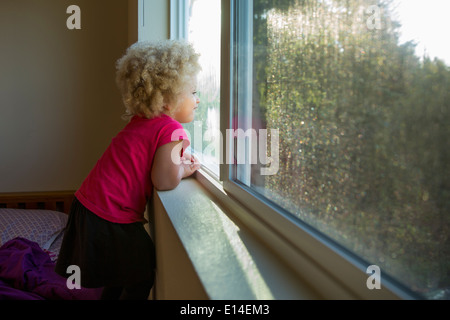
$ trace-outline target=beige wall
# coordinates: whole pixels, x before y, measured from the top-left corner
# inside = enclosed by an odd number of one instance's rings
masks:
[[[123,107],[114,81],[115,63],[130,45],[139,40],[165,39],[169,37],[169,0],[145,0],[147,9],[144,26],[138,24],[141,0],[0,0],[0,193],[9,192],[76,190],[116,133],[125,123],[121,118]],[[183,298],[206,299],[206,294],[161,204],[154,213],[158,218],[155,226],[158,261],[158,275],[155,287],[157,299]],[[70,31],[66,27],[66,8],[74,3],[81,8],[81,30]]]
[[[152,299],[159,300],[204,300],[209,298],[185,249],[173,225],[159,196],[155,193],[153,200],[149,207],[149,214],[147,217],[154,228],[149,231],[154,241],[156,248],[156,275],[155,284],[152,291]]]
[[[114,82],[115,62],[125,51],[132,39],[128,38],[138,33],[128,28],[128,2],[124,0],[78,0],[74,1],[60,0],[1,0],[0,6],[0,192],[71,190],[76,189],[104,150],[112,137],[125,124],[121,117],[124,108]],[[71,3],[81,7],[81,30],[68,30],[66,26],[67,15],[66,10]]]

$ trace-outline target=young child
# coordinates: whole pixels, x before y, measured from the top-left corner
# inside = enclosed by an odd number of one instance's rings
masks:
[[[81,286],[88,288],[103,288],[102,299],[147,299],[154,280],[155,255],[153,242],[144,228],[144,211],[153,189],[168,190],[175,188],[182,179],[191,175],[200,168],[199,162],[183,150],[190,144],[180,123],[192,122],[199,100],[196,95],[196,76],[200,70],[198,55],[187,42],[169,41],[138,43],[130,47],[127,52],[117,63],[117,83],[123,98],[129,123],[119,132],[75,194],[56,268],[58,274],[68,278],[67,268],[71,265],[79,266],[81,273]]]

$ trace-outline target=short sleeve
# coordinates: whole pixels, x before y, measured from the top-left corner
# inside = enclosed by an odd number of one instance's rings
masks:
[[[167,122],[161,130],[157,144],[157,148],[161,147],[161,146],[171,142],[178,141],[183,141],[183,148],[184,150],[191,144],[185,130],[180,123],[170,118],[169,118]]]

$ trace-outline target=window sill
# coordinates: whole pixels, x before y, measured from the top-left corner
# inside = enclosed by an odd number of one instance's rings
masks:
[[[191,178],[183,180],[175,190],[155,193],[153,208],[153,234],[157,250],[157,260],[156,299],[240,299],[244,300],[263,299],[301,300],[306,299],[334,299],[378,300],[417,299],[383,275],[381,290],[370,290],[366,284],[369,276],[360,265],[334,247],[300,229],[284,228],[281,234],[257,216],[249,212],[223,189],[222,185],[201,169]],[[296,244],[286,240],[286,234],[291,234],[295,233]]]
[[[296,273],[279,259],[274,252],[269,249],[248,229],[219,203],[218,198],[209,193],[199,181],[205,177],[199,173],[198,180],[193,178],[183,180],[175,190],[161,192],[156,190],[154,200],[153,223],[158,262],[155,299],[205,299],[220,300],[225,299],[260,300],[281,299],[285,300],[296,299],[315,299],[320,298]],[[177,281],[175,277],[190,267],[194,271],[189,274],[198,277],[197,284],[185,286],[180,283],[174,284],[169,282]],[[166,247],[169,242],[178,242],[183,253]],[[171,240],[164,240],[165,232],[175,232]],[[190,294],[194,285],[202,286],[194,293]],[[193,281],[184,277],[179,277],[178,282]],[[163,220],[167,218],[171,227],[164,226]],[[167,270],[168,261],[172,261],[170,265],[171,271]],[[222,192],[219,185],[216,192]],[[169,291],[168,287],[175,288]]]

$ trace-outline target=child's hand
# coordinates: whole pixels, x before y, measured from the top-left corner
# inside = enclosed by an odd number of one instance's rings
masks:
[[[170,143],[165,144],[158,148],[155,154],[151,175],[153,186],[159,190],[172,190],[179,184],[182,179],[191,175],[201,167],[200,161],[186,152],[181,158],[182,145],[178,140]]]
[[[185,151],[182,157],[181,156],[181,161],[186,164],[190,164],[195,162],[196,160],[198,161],[194,156],[186,152]]]
[[[183,167],[184,171],[183,178],[190,176],[196,171],[201,168],[201,164],[197,158],[192,155],[188,153],[184,153],[183,157],[181,159],[181,164]]]

